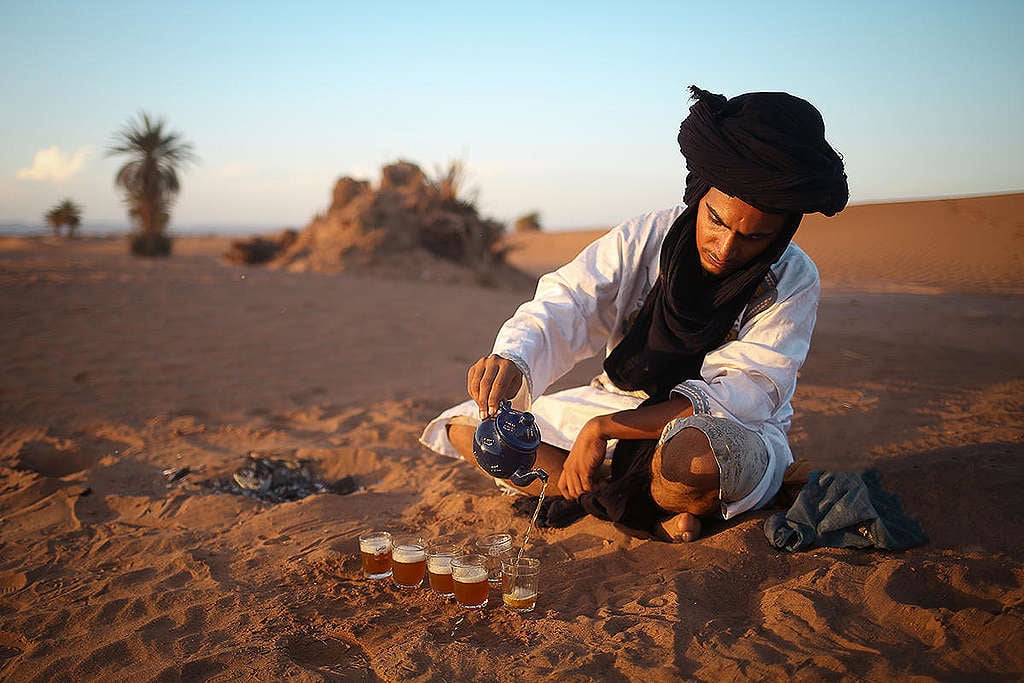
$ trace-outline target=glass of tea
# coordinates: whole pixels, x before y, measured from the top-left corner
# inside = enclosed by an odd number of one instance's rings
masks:
[[[367,531],[358,536],[359,541],[362,573],[364,577],[374,579],[386,578],[392,575],[392,539],[391,534],[385,531]]]
[[[459,605],[465,608],[476,609],[485,607],[488,602],[489,584],[488,580],[487,557],[476,554],[470,554],[452,558],[451,563],[454,596]]]
[[[517,561],[514,557],[502,562],[502,596],[505,606],[515,611],[522,612],[530,612],[535,608],[538,592],[540,563],[538,559],[525,557],[520,557]]]
[[[433,592],[443,597],[452,597],[454,593],[454,586],[452,576],[452,559],[463,554],[461,546],[453,544],[441,543],[431,543],[427,550],[427,575],[429,584]]]
[[[416,536],[399,536],[394,539],[391,556],[392,562],[392,581],[398,588],[415,588],[420,586],[425,579],[428,541]]]

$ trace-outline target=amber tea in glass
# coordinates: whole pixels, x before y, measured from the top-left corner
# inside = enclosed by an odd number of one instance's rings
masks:
[[[463,607],[473,609],[483,608],[487,605],[489,592],[488,571],[486,565],[487,558],[481,555],[471,554],[458,557],[452,559],[451,564],[454,594],[456,601]]]
[[[364,577],[374,579],[386,578],[392,575],[392,541],[391,534],[385,531],[369,531],[359,535],[359,541],[362,573]]]

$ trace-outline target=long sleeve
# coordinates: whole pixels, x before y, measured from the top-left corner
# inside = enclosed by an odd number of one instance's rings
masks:
[[[681,205],[674,209],[641,216],[617,227],[588,246],[571,262],[540,279],[534,298],[523,304],[498,332],[492,352],[516,362],[526,377],[531,395],[534,399],[580,361],[612,348],[621,339],[623,323],[627,315],[638,308],[656,276],[657,255],[665,232],[682,209]]]
[[[701,379],[686,380],[674,389],[674,393],[686,396],[694,403],[695,411],[726,417],[755,430],[766,421],[781,423],[787,428],[791,415],[790,402],[796,387],[797,374],[807,355],[814,327],[820,294],[820,282],[814,264],[794,246],[795,253],[771,274],[781,282],[773,295],[776,301],[766,301],[764,309],[743,322],[736,338],[707,354],[701,369]]]

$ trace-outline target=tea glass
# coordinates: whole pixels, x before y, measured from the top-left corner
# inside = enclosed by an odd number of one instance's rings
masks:
[[[358,535],[361,558],[361,570],[364,577],[372,579],[380,579],[390,577],[392,573],[392,538],[390,533],[385,531],[369,531]]]
[[[453,558],[451,564],[454,597],[460,606],[470,609],[479,609],[487,606],[489,589],[487,564],[487,557],[476,554],[469,554]]]
[[[476,544],[479,554],[487,556],[488,579],[491,586],[501,587],[501,561],[512,557],[512,536],[507,533],[492,533],[477,540]]]
[[[516,557],[502,562],[502,595],[505,606],[517,612],[531,612],[535,607],[538,593],[540,561],[536,558],[520,557],[517,562]]]
[[[452,597],[454,593],[451,564],[453,559],[463,554],[461,546],[447,543],[431,543],[427,550],[427,575],[429,584],[433,592],[443,597]]]
[[[391,556],[392,560],[392,581],[398,588],[410,589],[419,587],[423,582],[426,572],[427,552],[428,542],[423,538],[416,536],[400,536],[394,538]]]

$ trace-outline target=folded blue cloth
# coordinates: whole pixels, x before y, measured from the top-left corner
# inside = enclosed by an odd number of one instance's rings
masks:
[[[902,550],[926,543],[928,539],[919,523],[904,513],[899,499],[882,488],[877,471],[870,470],[861,474],[853,473],[811,472],[808,480],[787,512],[773,514],[765,521],[764,530],[769,541],[773,546],[790,552],[815,547],[832,547],[877,548],[889,550]]]

